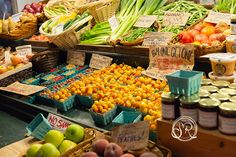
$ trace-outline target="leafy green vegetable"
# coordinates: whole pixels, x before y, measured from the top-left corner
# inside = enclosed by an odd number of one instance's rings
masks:
[[[143,35],[147,32],[153,32],[157,30],[153,28],[135,28],[131,30],[129,34],[124,37],[123,40],[126,41],[130,42],[134,41],[139,38],[145,36]]]

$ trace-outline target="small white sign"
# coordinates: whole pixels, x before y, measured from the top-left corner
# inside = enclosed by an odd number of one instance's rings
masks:
[[[83,66],[85,62],[85,54],[84,52],[80,52],[77,50],[68,50],[67,55],[67,63],[70,64],[76,65]]]
[[[187,22],[190,15],[190,13],[182,12],[172,12],[166,11],[163,18],[163,26],[175,25],[178,26],[185,26]]]
[[[222,13],[218,12],[210,11],[207,17],[207,18],[204,19],[205,22],[213,23],[218,24],[220,22],[224,22],[228,24],[229,26],[230,24],[231,18],[231,14],[227,13]]]
[[[20,20],[20,18],[22,14],[22,12],[12,15],[12,21],[15,22],[19,22]]]
[[[53,129],[62,130],[62,131],[66,130],[67,127],[73,123],[69,121],[53,114],[49,113],[47,119],[50,124],[53,128]]]
[[[112,30],[113,31],[119,26],[119,22],[115,15],[113,16],[108,20]]]
[[[156,20],[158,18],[154,15],[143,15],[141,16],[140,16],[136,23],[133,25],[136,27],[140,27],[147,28],[151,27]]]
[[[22,45],[24,46],[20,46],[16,47],[16,51],[18,55],[22,57],[26,57],[27,54],[32,54],[32,46],[30,45]]]
[[[109,57],[96,54],[92,54],[92,57],[90,61],[89,67],[96,69],[99,69],[110,66],[111,62],[112,62],[113,58]]]
[[[63,32],[64,24],[60,24],[55,27],[53,27],[52,32],[52,34],[59,34]]]

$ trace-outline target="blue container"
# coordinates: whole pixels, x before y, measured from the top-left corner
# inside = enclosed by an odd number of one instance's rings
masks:
[[[119,113],[123,111],[127,111],[136,112],[137,110],[133,108],[126,107],[121,105],[117,105],[117,113]]]
[[[40,103],[52,105],[54,104],[54,100],[51,98],[49,98],[45,96],[38,94],[36,96],[36,101],[40,102]]]
[[[34,77],[30,78],[26,80],[23,81],[24,84],[33,85],[39,85],[40,83],[40,78],[32,78]]]
[[[59,109],[57,110],[63,111],[67,111],[75,106],[75,95],[72,96],[68,98],[68,99],[63,102],[61,102],[54,100],[54,102],[55,106]]]
[[[198,93],[199,90],[201,85],[201,81],[203,74],[203,72],[193,71],[185,71],[181,70],[179,71],[178,71],[169,75],[166,75],[171,93],[178,95],[180,95],[189,96],[193,94]]]
[[[100,125],[105,126],[112,122],[112,121],[116,114],[116,111],[117,107],[115,106],[114,108],[103,114],[94,112],[91,108],[89,111],[95,123]]]
[[[58,75],[53,74],[49,74],[41,78],[43,81],[47,81],[51,80],[57,76]]]
[[[141,121],[142,117],[142,113],[141,112],[137,112],[136,110],[136,112],[126,111],[122,111],[119,115],[114,118],[112,122],[114,126],[121,125],[131,123],[133,123]]]
[[[77,71],[75,70],[71,70],[67,71],[61,74],[63,76],[69,79],[70,78],[74,77],[77,73]]]
[[[84,96],[78,95],[76,97],[76,103],[80,106],[84,108],[91,108],[94,102],[95,101],[91,98],[93,97],[88,96]]]
[[[27,130],[29,135],[30,135],[40,140],[43,140],[44,137],[47,132],[52,129],[51,125],[50,124],[46,118],[41,114],[41,113],[37,115],[26,127]]]

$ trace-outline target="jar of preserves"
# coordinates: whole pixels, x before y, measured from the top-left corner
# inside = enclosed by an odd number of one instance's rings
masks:
[[[179,115],[179,110],[178,112],[179,104],[178,96],[170,93],[171,92],[165,92],[161,94],[162,102],[162,117],[163,119],[172,120],[176,119]]]
[[[202,98],[209,98],[210,94],[207,90],[200,89],[199,92],[199,97]]]
[[[201,85],[203,86],[207,86],[212,84],[212,80],[210,79],[202,79]]]
[[[199,89],[206,90],[211,93],[215,93],[218,92],[219,88],[215,86],[204,86]]]
[[[236,96],[236,89],[228,88],[223,88],[219,90],[219,93],[226,94],[230,96]]]
[[[217,127],[217,125],[218,107],[220,105],[220,101],[216,99],[212,99],[208,98],[206,99],[201,99],[199,102],[198,120],[199,125],[204,128],[207,129],[216,129]]]
[[[234,89],[236,89],[236,83],[231,83],[229,86],[229,88]]]
[[[198,94],[194,94],[196,95],[193,95],[189,97],[184,96],[180,98],[180,116],[188,116],[192,118],[196,123],[198,119],[198,103],[200,99],[199,95]]]
[[[230,82],[226,81],[213,81],[212,84],[213,85],[219,88],[227,88],[230,84]]]
[[[210,95],[211,100],[212,99],[216,99],[222,102],[226,102],[229,101],[230,97],[229,95],[221,93],[214,93]]]
[[[219,131],[223,133],[224,134],[232,135],[236,135],[236,104],[231,102],[224,102],[226,103],[222,103],[219,107],[220,110],[219,119],[218,127]]]

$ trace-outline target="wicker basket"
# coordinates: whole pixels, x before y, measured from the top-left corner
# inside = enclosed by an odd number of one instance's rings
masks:
[[[56,51],[51,51],[47,50],[47,51],[40,52],[35,54],[32,58],[31,60],[33,64],[33,69],[38,72],[40,73],[44,72],[48,72],[49,71],[53,68],[54,68],[58,65],[59,61],[59,53]]]
[[[92,140],[86,142],[82,142],[84,143],[79,146],[81,147],[77,147],[69,151],[62,155],[62,157],[78,157],[82,155],[83,153],[88,152],[92,150],[92,144],[96,139],[105,138],[109,140],[110,140],[110,132],[108,133],[101,133],[97,131],[96,134],[96,138],[95,138]],[[163,157],[171,157],[172,155],[171,151],[168,149],[160,145],[156,145],[154,142],[150,141],[148,143],[148,147],[145,149],[134,151],[128,151],[128,153],[134,154],[136,156],[140,156],[140,154],[146,151],[150,151],[158,155],[158,157],[160,157],[160,154],[163,154]]]
[[[75,24],[71,27],[60,34],[54,35],[46,33],[42,30],[42,25],[39,30],[41,34],[42,34],[49,38],[49,40],[59,47],[62,48],[74,48],[79,42],[80,38],[80,34],[87,30],[91,28],[91,22],[93,18],[92,16],[88,16],[76,24]],[[76,30],[82,27],[79,31]]]
[[[91,14],[94,18],[97,23],[106,21],[114,15],[115,15],[115,13],[119,6],[120,0],[107,0],[102,3],[97,5],[92,6],[87,9],[89,10]]]

